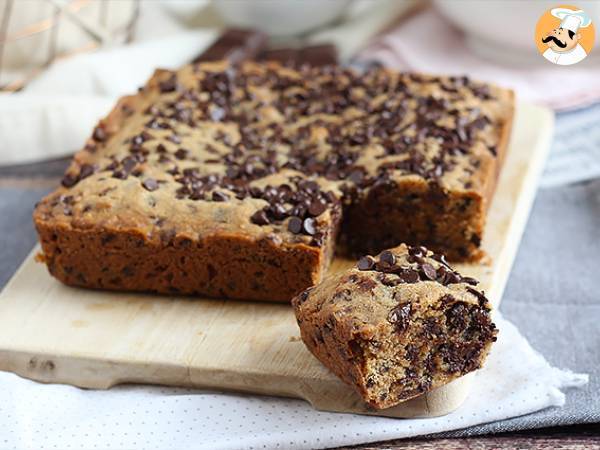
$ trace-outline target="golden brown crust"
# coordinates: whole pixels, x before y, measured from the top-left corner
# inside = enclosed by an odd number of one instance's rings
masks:
[[[69,285],[110,290],[142,291],[166,294],[202,295],[220,298],[249,299],[272,301],[287,301],[294,295],[321,278],[320,269],[326,267],[324,253],[318,249],[301,244],[290,246],[278,245],[267,237],[259,241],[253,241],[239,235],[221,235],[195,241],[182,237],[172,237],[169,241],[155,242],[145,239],[144,235],[134,229],[116,232],[108,230],[83,230],[39,224],[37,229],[44,252],[44,260],[52,276]]]
[[[158,70],[139,94],[124,97],[96,129],[83,150],[75,155],[61,186],[37,205],[34,219],[51,272],[68,284],[117,289],[175,292],[284,301],[303,288],[317,282],[331,259],[341,217],[345,217],[344,233],[353,240],[355,250],[380,249],[402,241],[428,244],[455,259],[476,259],[484,225],[487,201],[493,191],[511,120],[512,94],[499,88],[459,78],[403,74],[381,69],[362,76],[341,68],[288,69],[272,63],[246,63],[234,71],[224,61],[187,66],[176,72]],[[110,272],[110,280],[118,279],[116,271],[101,264],[113,250],[98,243],[115,234],[126,240],[136,235],[141,245],[128,244],[122,255],[110,262],[117,267],[143,263],[149,252],[174,262],[171,241],[192,242],[178,257],[186,256],[189,271],[173,262],[168,269],[197,274],[197,281],[173,275],[176,284],[150,280],[149,272],[110,284],[102,270]],[[242,250],[244,263],[236,265],[235,282],[204,276],[213,258],[219,261],[218,273],[228,273],[225,261],[236,261]],[[262,293],[248,288],[256,272],[269,274]],[[79,278],[66,274],[66,267],[79,267]],[[209,241],[215,250],[215,255],[203,251]],[[260,271],[266,260],[280,261]],[[55,234],[60,244],[51,243]],[[297,282],[290,279],[295,270]]]

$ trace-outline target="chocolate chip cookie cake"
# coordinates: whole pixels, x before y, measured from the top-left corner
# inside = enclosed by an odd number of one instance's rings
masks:
[[[314,355],[326,366],[348,384],[352,386],[370,406],[380,409],[390,407],[447,383],[480,367],[496,337],[497,330],[490,318],[490,304],[482,292],[476,288],[477,281],[461,275],[452,269],[441,255],[432,252],[423,247],[411,247],[404,245],[384,251],[376,257],[366,256],[360,259],[355,267],[345,272],[328,277],[318,285],[303,292],[292,300],[303,341]]]
[[[59,187],[36,206],[34,219],[50,274],[67,284],[95,288],[280,301],[289,301],[294,295],[321,280],[337,246],[351,252],[376,252],[402,242],[428,246],[454,260],[475,260],[481,256],[480,244],[487,210],[505,150],[513,113],[513,92],[463,77],[443,77],[400,73],[376,67],[362,74],[337,66],[287,68],[273,62],[246,62],[235,65],[221,61],[191,64],[177,71],[159,70],[137,94],[122,98],[110,114],[98,124],[84,148],[76,154]]]

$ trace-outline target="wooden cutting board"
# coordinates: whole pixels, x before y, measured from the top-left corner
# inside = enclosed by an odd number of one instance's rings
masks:
[[[146,383],[209,388],[301,398],[322,410],[372,414],[353,391],[340,381],[312,356],[301,341],[293,313],[290,305],[94,291],[67,287],[50,277],[45,266],[34,261],[35,248],[0,295],[0,369],[43,382],[65,383],[87,388],[106,389],[121,383]],[[552,112],[523,103],[518,108],[506,162],[490,211],[483,245],[492,262],[458,266],[461,273],[478,278],[495,306],[499,303],[531,206],[552,135],[553,117]],[[470,375],[427,394],[376,414],[395,417],[435,416],[447,413],[458,407],[467,396]],[[338,259],[330,270],[341,270],[354,262]]]

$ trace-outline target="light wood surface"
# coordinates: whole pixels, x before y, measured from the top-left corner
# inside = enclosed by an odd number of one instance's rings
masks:
[[[356,394],[319,363],[303,346],[291,308],[287,305],[104,292],[70,288],[61,284],[48,275],[44,266],[34,261],[35,248],[0,296],[0,370],[7,370],[38,381],[67,383],[82,387],[104,389],[120,383],[134,382],[212,388],[302,398],[308,401],[317,409],[370,414]],[[536,185],[552,135],[553,115],[540,107],[519,105],[505,165],[491,208],[483,244],[493,263],[459,266],[463,273],[479,278],[494,305],[498,306],[534,196]],[[472,377],[468,376],[432,392],[377,414],[395,417],[436,416],[457,409],[466,397]],[[353,263],[336,259],[331,270],[339,270]]]

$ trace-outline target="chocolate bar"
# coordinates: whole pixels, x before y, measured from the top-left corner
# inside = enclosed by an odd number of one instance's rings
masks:
[[[337,50],[335,46],[331,44],[323,44],[299,48],[282,48],[265,50],[258,56],[258,60],[263,61],[271,60],[279,62],[284,65],[293,66],[299,66],[305,64],[313,66],[318,66],[333,65],[337,64]]]
[[[258,55],[265,47],[268,39],[266,34],[255,30],[237,29],[233,28],[227,30],[207,49],[203,53],[193,60],[194,63],[213,61],[225,59],[230,61],[233,64],[237,64],[243,61],[255,59]]]

